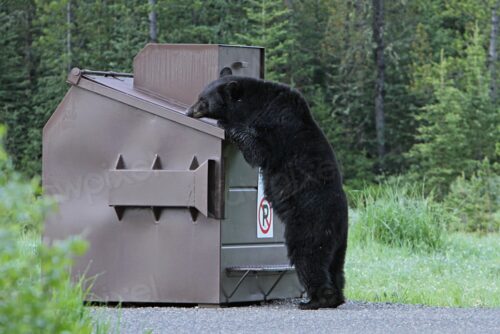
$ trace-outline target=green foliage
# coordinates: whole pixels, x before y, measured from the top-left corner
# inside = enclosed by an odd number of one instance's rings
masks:
[[[354,204],[357,218],[352,226],[350,233],[353,239],[362,243],[374,241],[387,245],[418,250],[430,251],[442,248],[444,244],[444,228],[449,222],[450,216],[447,216],[445,210],[430,198],[424,196],[423,191],[414,186],[403,185],[396,182],[392,184],[386,183],[378,187],[368,187],[354,198]]]
[[[483,41],[477,27],[469,37],[464,58],[441,57],[440,63],[435,65],[435,69],[430,69],[429,75],[421,79],[429,85],[434,93],[435,102],[423,107],[424,112],[417,116],[420,125],[418,129],[417,142],[407,155],[414,160],[414,173],[420,176],[425,176],[427,184],[435,188],[438,196],[443,197],[446,193],[451,182],[462,173],[468,178],[477,167],[480,161],[486,157],[494,158],[495,144],[500,136],[500,107],[492,103],[488,92],[489,78],[484,65],[486,61],[483,46]]]
[[[372,172],[372,168],[373,162],[370,158],[368,152],[363,147],[363,132],[360,130],[355,132],[349,125],[354,125],[348,116],[331,111],[331,107],[324,102],[320,91],[313,96],[312,103],[312,111],[316,119],[334,148],[344,178],[348,186],[358,188],[366,183],[375,181],[375,176]]]
[[[290,12],[282,0],[247,0],[244,9],[245,9],[248,22],[248,29],[242,34],[237,34],[238,42],[243,44],[261,46],[266,48],[266,79],[275,81],[290,82],[289,54],[293,36],[289,36]]]
[[[190,0],[186,1],[172,0],[157,0],[159,31],[159,38],[160,42],[174,43],[206,43],[211,44],[222,43],[224,44],[235,43],[235,35],[244,31],[246,21],[244,7],[247,0],[236,0],[232,1],[218,0]]]
[[[346,262],[346,294],[349,299],[382,302],[405,303],[457,307],[500,307],[500,287],[497,283],[500,279],[498,264],[500,260],[500,233],[491,233],[485,236],[478,234],[444,233],[443,226],[454,228],[457,222],[456,215],[462,212],[447,211],[448,207],[422,195],[426,193],[425,186],[411,185],[410,180],[392,179],[380,187],[369,186],[360,191],[351,190],[348,192],[350,203],[354,208],[350,214],[349,245]],[[493,184],[491,178],[498,178],[498,174],[486,160],[477,180],[470,184],[468,180],[463,180],[467,188],[465,197],[470,195],[470,188],[478,186],[478,193],[485,191],[497,192],[498,201],[498,185]],[[466,204],[460,196],[461,201],[451,204],[455,207]],[[478,217],[479,213],[472,211],[466,211]],[[484,196],[473,204],[478,206]],[[453,192],[449,196],[457,196]]]
[[[72,0],[70,29],[71,35],[71,67],[76,67],[89,69],[110,70],[120,72],[132,72],[132,66],[133,58],[148,41],[148,13],[149,9],[148,1],[137,0],[104,2],[96,0],[90,1],[78,1]]]
[[[451,185],[450,190],[444,201],[445,204],[452,214],[458,218],[455,224],[450,227],[459,231],[473,232],[500,232],[500,172],[498,164],[493,165],[486,159],[477,171],[473,173],[471,177],[467,178],[463,175],[459,176]]]
[[[301,91],[313,105],[319,101],[312,101],[314,97],[318,94],[318,88],[325,85],[326,72],[322,60],[322,50],[321,45],[324,39],[325,29],[329,19],[329,0],[318,0],[316,1],[290,1],[286,2],[289,12],[287,15],[289,23],[288,26],[287,37],[290,41],[288,54],[287,65],[290,71],[290,84]]]
[[[29,152],[30,143],[26,139],[26,133],[30,130],[32,120],[30,100],[32,92],[32,78],[31,73],[33,69],[29,47],[31,37],[30,22],[33,9],[31,4],[27,1],[5,1],[0,3],[0,123],[6,124],[10,130],[5,144],[8,151],[12,154],[15,166],[20,166],[24,163],[24,159]]]
[[[93,323],[82,302],[83,298],[82,284],[71,285],[69,269],[73,256],[83,255],[87,243],[77,239],[56,243],[53,247],[43,246],[40,242],[40,226],[47,211],[53,209],[52,202],[38,195],[39,191],[38,181],[26,182],[12,170],[12,166],[0,143],[0,332],[5,333],[93,333]]]
[[[372,54],[372,40],[370,20],[371,7],[359,2],[334,1],[334,5],[328,7],[327,11],[329,16],[324,28],[323,37],[320,44],[321,50],[321,62],[324,81],[317,89],[313,99],[313,111],[328,138],[332,143],[343,169],[344,176],[348,181],[355,180],[373,181],[373,159],[375,131],[372,114],[373,106],[373,82],[374,64]]]

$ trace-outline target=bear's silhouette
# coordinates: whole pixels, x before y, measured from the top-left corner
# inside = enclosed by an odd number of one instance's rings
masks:
[[[347,245],[348,215],[347,201],[342,186],[342,180],[334,153],[324,134],[314,120],[306,102],[299,92],[285,85],[252,78],[234,76],[226,69],[221,72],[221,77],[207,85],[200,95],[198,100],[188,111],[188,117],[207,117],[218,120],[218,125],[224,128],[228,138],[236,144],[249,164],[260,167],[264,178],[265,195],[285,226],[285,238],[289,259],[296,269],[299,279],[305,288],[310,300],[300,305],[301,309],[315,309],[325,307],[336,307],[344,303],[344,263]]]

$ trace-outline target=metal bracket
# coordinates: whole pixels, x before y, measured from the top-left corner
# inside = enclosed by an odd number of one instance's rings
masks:
[[[69,73],[66,81],[73,85],[78,85],[79,82],[82,76],[87,75],[92,75],[108,77],[112,77],[121,80],[120,77],[127,77],[132,78],[134,74],[109,71],[95,71],[77,68],[78,67],[74,67]]]
[[[70,84],[77,85],[78,85],[79,82],[82,75],[82,71],[79,68],[75,67],[70,71],[70,72],[68,75],[67,80]]]
[[[286,273],[295,271],[295,267],[285,264],[280,265],[273,265],[251,266],[240,266],[230,267],[226,268],[226,274],[237,273],[243,273],[243,274],[229,295],[228,296],[222,288],[222,291],[228,304],[229,300],[237,291],[246,278],[251,274],[255,276],[259,289],[263,296],[263,300],[266,301],[268,297],[282,279]],[[263,290],[258,282],[259,273],[279,273],[278,277],[267,291]]]
[[[182,207],[189,208],[193,221],[197,219],[198,212],[208,217],[208,187],[209,169],[213,168],[214,160],[208,160],[199,165],[197,158],[193,157],[189,170],[167,170],[163,169],[160,157],[156,154],[150,170],[127,169],[121,153],[117,159],[114,169],[108,171],[111,186],[109,190],[109,206],[113,206],[120,221],[126,208],[151,208],[156,222],[159,220],[163,209],[169,207]]]

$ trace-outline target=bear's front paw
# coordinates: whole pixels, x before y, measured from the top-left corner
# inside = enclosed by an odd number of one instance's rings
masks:
[[[240,138],[243,138],[243,133],[240,128],[234,127],[227,127],[226,129],[225,127],[225,132],[226,136],[234,141],[238,141],[242,139]]]
[[[236,133],[236,129],[233,127],[228,127],[230,128],[225,128],[225,132],[228,137],[233,137]]]

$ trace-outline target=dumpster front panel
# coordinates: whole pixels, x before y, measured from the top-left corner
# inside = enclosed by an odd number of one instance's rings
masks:
[[[127,105],[73,86],[44,129],[43,175],[45,192],[56,197],[59,203],[59,211],[48,218],[44,235],[47,243],[79,234],[91,243],[88,252],[76,261],[73,271],[76,278],[83,274],[94,279],[89,300],[102,301],[206,303],[218,303],[220,286],[220,221],[206,216],[193,208],[183,207],[180,202],[167,202],[176,193],[175,184],[162,183],[167,199],[157,199],[161,194],[162,188],[151,189],[152,193],[133,193],[148,191],[152,176],[161,173],[182,173],[187,177],[185,191],[189,190],[189,175],[202,167],[205,162],[213,161],[215,171],[202,173],[202,177],[212,177],[211,184],[221,184],[221,140]],[[184,193],[179,200],[190,200],[196,194]],[[116,189],[122,191],[121,197],[111,196]]]

